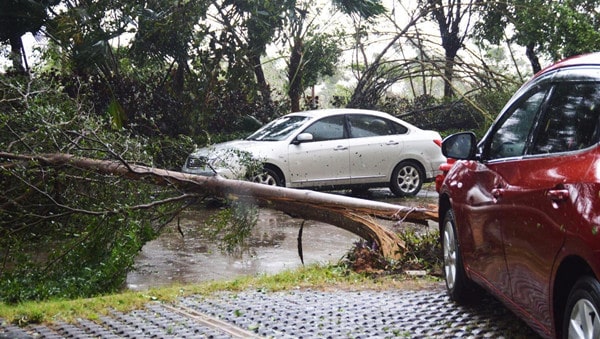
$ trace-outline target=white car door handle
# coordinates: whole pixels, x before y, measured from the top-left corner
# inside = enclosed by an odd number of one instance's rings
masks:
[[[346,146],[340,145],[336,147],[335,146],[334,151],[344,150],[346,150],[349,148]]]
[[[393,140],[388,141],[386,144],[389,145],[398,145],[399,143],[400,142]]]

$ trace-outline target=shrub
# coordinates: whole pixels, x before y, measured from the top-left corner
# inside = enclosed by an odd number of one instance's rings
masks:
[[[387,274],[402,273],[408,270],[424,270],[431,274],[436,275],[441,273],[442,260],[441,255],[441,248],[439,242],[439,231],[418,232],[412,228],[405,229],[397,234],[405,243],[406,249],[402,252],[400,260],[392,260],[383,257],[376,247],[363,240],[358,241],[355,245],[344,257],[341,262],[341,265],[347,268],[360,273],[383,274]]]
[[[160,203],[164,199],[177,196],[177,192],[141,182],[132,182],[116,176],[104,175],[67,166],[56,168],[33,161],[17,161],[0,157],[0,274],[0,302],[15,302],[59,297],[63,298],[86,297],[117,290],[121,288],[138,252],[177,211],[181,203]],[[109,119],[98,116],[83,102],[65,95],[60,86],[33,78],[0,78],[0,149],[6,152],[22,154],[68,153],[79,156],[151,164],[161,146],[144,137],[134,137],[125,130],[112,128]]]

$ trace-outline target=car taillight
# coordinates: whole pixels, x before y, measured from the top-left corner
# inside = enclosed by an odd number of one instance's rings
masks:
[[[440,165],[439,168],[442,172],[446,173],[449,171],[456,161],[456,159],[451,158],[447,158],[447,162]]]
[[[435,178],[435,188],[438,193],[439,193],[443,182],[448,172],[452,167],[456,161],[456,159],[448,158],[447,157],[447,162],[440,165],[438,169],[442,171],[442,174],[438,174]]]
[[[433,140],[434,143],[440,147],[441,147],[442,143],[442,140],[440,139],[437,139]]]

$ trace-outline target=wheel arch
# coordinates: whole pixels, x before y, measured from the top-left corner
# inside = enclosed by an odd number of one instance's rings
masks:
[[[576,282],[582,277],[587,275],[592,277],[597,278],[591,268],[584,259],[578,256],[570,256],[563,259],[556,272],[553,289],[553,319],[558,338],[562,335],[562,323],[564,315],[564,310],[566,306],[569,294]]]
[[[263,168],[269,169],[275,172],[281,178],[283,187],[286,187],[286,178],[282,170],[278,166],[274,164],[269,162],[265,162],[264,164],[263,162]]]
[[[451,204],[449,196],[443,193],[439,195],[438,202],[438,222],[440,233],[441,234],[443,230],[443,222],[445,218],[446,214],[450,209],[451,208]]]
[[[427,177],[428,173],[423,164],[421,161],[415,158],[405,158],[395,163],[397,164],[395,164],[392,168],[392,170],[389,175],[388,180],[388,182],[392,180],[392,178],[394,171],[400,164],[404,163],[408,163],[416,165],[419,169],[423,175],[423,183],[428,182],[431,180]]]

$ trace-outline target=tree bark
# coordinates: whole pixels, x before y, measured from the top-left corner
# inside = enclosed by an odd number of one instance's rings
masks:
[[[542,68],[538,58],[535,52],[535,48],[533,43],[526,45],[526,55],[532,67],[533,74],[535,74],[539,72]]]
[[[377,219],[399,220],[427,225],[429,220],[438,221],[437,209],[414,208],[314,191],[271,186],[244,181],[225,179],[219,176],[209,177],[195,175],[144,166],[128,164],[123,162],[76,157],[72,155],[59,153],[36,155],[24,155],[0,152],[0,158],[36,162],[44,166],[70,166],[84,170],[88,170],[107,175],[119,176],[132,180],[141,180],[164,186],[169,185],[189,193],[202,193],[224,198],[241,200],[282,211],[294,216],[324,222],[342,228],[376,244],[378,249],[385,257],[399,259],[405,250],[404,243],[396,234],[377,223]],[[5,167],[0,163],[0,168]]]
[[[296,112],[300,111],[300,101],[302,89],[302,67],[303,49],[302,40],[298,37],[294,37],[294,44],[291,51],[290,60],[288,70],[288,81],[289,87],[288,94],[290,99],[291,105],[291,111]]]
[[[249,57],[252,64],[259,89],[260,93],[261,93],[263,102],[269,106],[267,107],[272,107],[272,99],[271,94],[270,87],[266,79],[260,58],[260,55],[253,54]]]
[[[25,69],[23,65],[23,46],[21,36],[14,36],[9,39],[9,41],[11,48],[10,54],[9,56],[13,66],[15,72],[20,73],[25,73]]]

